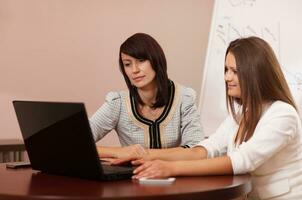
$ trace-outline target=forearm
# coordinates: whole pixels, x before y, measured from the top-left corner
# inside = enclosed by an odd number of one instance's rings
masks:
[[[118,157],[122,148],[123,147],[109,147],[101,146],[97,146],[97,149],[99,157],[104,158],[114,158]]]
[[[184,176],[205,175],[220,175],[233,174],[233,170],[231,161],[229,157],[227,156],[222,156],[224,157],[220,157],[209,159],[198,160],[184,161],[175,161],[171,163],[171,169],[172,176]]]
[[[157,159],[170,161],[185,160],[196,160],[203,159],[207,157],[207,150],[203,147],[185,148],[179,147],[175,147],[177,148],[159,149],[149,149],[148,151],[148,155],[150,160],[153,160]]]

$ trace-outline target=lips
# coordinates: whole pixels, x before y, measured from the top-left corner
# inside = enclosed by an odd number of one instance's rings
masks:
[[[228,85],[228,88],[233,88],[237,86],[238,85]]]
[[[138,82],[142,80],[145,76],[139,76],[131,78],[134,80],[132,81]]]

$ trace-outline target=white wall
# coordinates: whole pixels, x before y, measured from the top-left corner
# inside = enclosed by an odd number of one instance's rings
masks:
[[[119,45],[128,37],[137,32],[147,32],[156,38],[162,46],[167,56],[169,77],[174,80],[200,91],[202,68],[204,62],[213,5],[213,0],[61,0],[0,0],[0,139],[7,138],[21,138],[21,136],[11,102],[16,99],[66,101],[81,101],[85,102],[89,117],[103,103],[105,94],[109,91],[125,89],[126,87],[118,68],[118,53]],[[117,144],[116,137],[111,136],[102,143],[111,144]]]
[[[228,46],[231,41],[240,37],[246,37],[251,35],[260,37],[267,41],[273,49],[280,63],[292,93],[296,101],[298,107],[302,112],[302,59],[301,55],[302,49],[302,36],[301,20],[302,16],[301,12],[302,4],[302,0],[295,0],[289,1],[283,0],[277,1],[273,0],[257,1],[234,1],[216,0],[211,29],[204,76],[201,92],[200,103],[202,121],[204,125],[206,136],[214,133],[218,126],[225,118],[228,114],[226,106],[224,76],[224,66],[225,52]]]

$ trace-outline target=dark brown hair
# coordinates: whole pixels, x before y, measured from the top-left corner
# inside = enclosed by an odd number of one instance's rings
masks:
[[[257,37],[250,37],[246,38],[243,38],[232,41],[226,51],[225,58],[229,52],[234,55],[236,62],[238,79],[241,91],[241,98],[237,99],[227,95],[227,84],[226,87],[226,93],[228,110],[239,125],[239,129],[235,141],[241,143],[251,138],[259,120],[260,120],[263,110],[263,103],[265,102],[270,103],[279,100],[287,103],[291,105],[296,109],[297,109],[294,101],[278,61],[270,45],[264,40]],[[240,111],[236,112],[235,109],[235,102],[242,106],[241,107]],[[242,116],[239,120],[238,116]]]
[[[125,72],[124,66],[121,57],[121,53],[123,53],[133,57],[137,59],[149,60],[152,67],[156,74],[157,94],[156,98],[156,102],[153,104],[153,108],[161,107],[167,104],[169,99],[169,81],[167,73],[167,65],[165,55],[161,47],[155,39],[149,35],[144,33],[136,33],[130,37],[120,46],[119,57],[119,63],[120,69],[126,82],[128,88],[131,94],[134,98],[136,103],[143,105],[144,104],[141,99],[136,89],[131,83]]]

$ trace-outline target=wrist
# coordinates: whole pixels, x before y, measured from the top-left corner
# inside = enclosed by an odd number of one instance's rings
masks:
[[[112,156],[112,157],[117,158],[119,158],[123,156],[121,155],[122,151],[121,151],[123,147],[112,147],[110,148],[110,152]]]
[[[155,160],[156,158],[156,156],[153,151],[147,150],[147,154],[143,157],[147,160]]]
[[[163,149],[158,150],[160,149],[147,149],[147,156],[148,160],[155,160],[157,159],[164,160],[161,156],[161,150]]]

